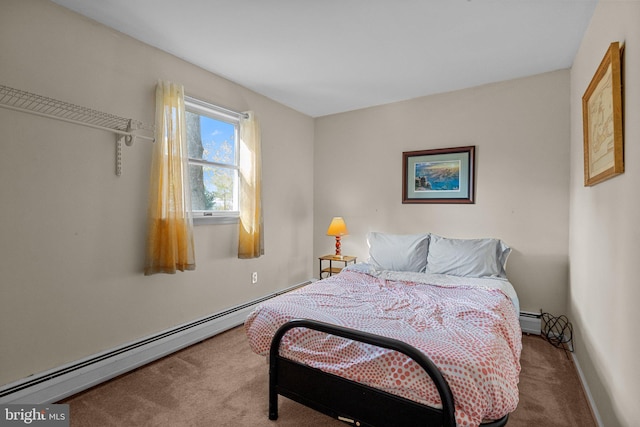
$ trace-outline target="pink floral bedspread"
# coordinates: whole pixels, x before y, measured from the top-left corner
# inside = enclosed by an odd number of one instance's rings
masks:
[[[459,285],[433,285],[416,281],[390,280],[355,271],[344,272],[264,302],[249,315],[245,327],[252,351],[267,356],[272,338],[279,326],[292,319],[304,318],[321,321],[401,340],[424,352],[440,370],[452,389],[455,402],[457,425],[462,426],[476,426],[484,420],[497,419],[514,410],[518,403],[518,378],[520,370],[521,332],[513,302],[500,290],[481,286],[465,284],[462,277]],[[283,338],[280,352],[284,357],[435,407],[442,407],[435,385],[417,363],[400,353],[302,328],[290,330]]]

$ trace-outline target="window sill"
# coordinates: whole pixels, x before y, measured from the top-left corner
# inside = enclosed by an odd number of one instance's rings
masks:
[[[206,225],[219,224],[235,224],[239,222],[239,216],[199,216],[193,218],[193,222],[194,226]]]

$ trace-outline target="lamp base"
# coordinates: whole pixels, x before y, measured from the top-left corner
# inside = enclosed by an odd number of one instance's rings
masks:
[[[342,258],[341,251],[341,247],[340,236],[334,236],[336,237],[335,252],[335,256],[341,258]]]

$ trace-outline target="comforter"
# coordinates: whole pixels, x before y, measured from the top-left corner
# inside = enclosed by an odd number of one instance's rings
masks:
[[[456,421],[459,426],[477,426],[484,420],[498,419],[516,409],[518,401],[518,378],[520,370],[521,332],[518,320],[518,301],[511,284],[505,280],[464,278],[440,275],[378,271],[364,263],[344,269],[341,273],[264,302],[249,315],[245,327],[251,348],[257,354],[268,355],[271,339],[278,328],[289,320],[303,318],[316,320],[401,340],[424,352],[439,369],[449,384],[455,399]],[[440,398],[435,387],[427,375],[414,361],[400,353],[306,329],[291,329],[283,338],[280,351],[281,355],[295,361],[437,408],[441,408]]]

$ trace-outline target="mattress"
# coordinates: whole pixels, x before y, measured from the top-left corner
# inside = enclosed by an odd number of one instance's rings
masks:
[[[512,286],[507,280],[468,278],[431,274],[377,271],[364,263],[344,269],[341,273],[264,302],[249,315],[245,327],[251,348],[256,354],[267,355],[273,335],[281,325],[292,319],[311,319],[401,340],[415,347],[429,357],[439,369],[449,384],[455,399],[456,421],[459,426],[476,426],[484,420],[498,419],[516,409],[518,401],[518,378],[520,370],[521,332],[518,320],[518,300]],[[287,358],[440,409],[441,404],[437,390],[427,375],[414,361],[400,353],[306,329],[292,329],[283,337],[280,354]]]

